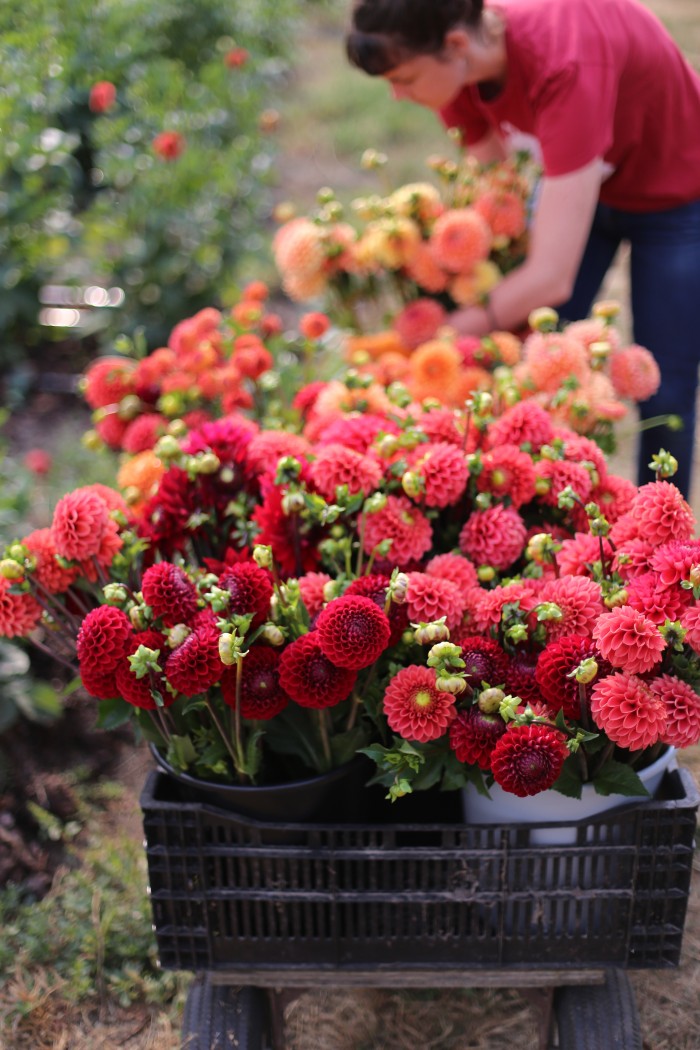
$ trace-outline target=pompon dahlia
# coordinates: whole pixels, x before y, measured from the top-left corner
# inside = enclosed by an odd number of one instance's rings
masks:
[[[692,569],[700,564],[700,539],[692,539],[688,541],[672,541],[657,548],[650,553],[649,564],[652,570],[658,575],[660,583],[666,587],[670,587],[678,583],[682,580],[688,580]]]
[[[448,580],[457,585],[461,592],[465,592],[478,585],[478,580],[475,566],[470,560],[460,554],[445,553],[447,554],[437,555],[428,561],[425,570],[426,574]]]
[[[700,607],[696,605],[692,605],[685,610],[681,618],[681,625],[687,632],[684,639],[685,644],[689,645],[696,653],[700,654]]]
[[[357,670],[370,666],[389,645],[390,627],[388,618],[371,598],[354,595],[340,597],[330,602],[319,615],[316,626],[320,646],[326,657],[339,667]]]
[[[543,725],[533,724],[511,727],[497,742],[491,754],[491,768],[496,782],[506,791],[522,797],[533,795],[550,788],[558,778],[565,760],[569,753],[562,734]]]
[[[444,442],[462,447],[464,440],[464,422],[453,409],[441,407],[432,409],[422,414],[419,419],[419,425],[422,432],[428,437],[431,442]],[[471,441],[467,445],[466,451],[473,451],[476,443],[476,434],[472,431]]]
[[[520,697],[524,703],[533,706],[542,703],[542,697],[536,677],[536,671],[539,654],[518,647],[508,662],[505,675],[505,689],[509,694]]]
[[[392,541],[387,559],[394,565],[402,567],[415,560],[420,560],[432,545],[432,527],[425,515],[406,497],[389,495],[382,510],[365,515],[364,550],[369,555],[384,539]]]
[[[121,450],[124,436],[128,427],[128,422],[120,418],[116,411],[109,411],[104,416],[95,423],[95,430],[101,439],[108,448],[115,450]]]
[[[280,458],[290,456],[301,461],[305,460],[311,449],[309,442],[300,435],[279,431],[265,430],[256,435],[251,441],[247,450],[247,465],[252,474],[258,475],[270,471],[275,472]]]
[[[546,482],[546,490],[542,492],[538,484],[538,502],[557,508],[559,495],[563,489],[570,486],[584,503],[588,502],[592,487],[591,477],[587,469],[579,464],[564,460],[557,460],[541,459],[536,464],[535,471],[538,482]]]
[[[375,573],[367,576],[358,577],[350,583],[345,591],[345,596],[359,596],[369,598],[383,611],[385,611],[387,592],[391,577]],[[408,625],[408,611],[406,605],[392,602],[389,609],[388,615],[390,630],[389,646],[397,644]]]
[[[279,683],[279,670],[280,654],[274,649],[264,646],[252,645],[242,663],[240,691],[241,716],[248,719],[259,720],[269,720],[281,712],[290,703],[290,699]],[[236,707],[236,669],[232,666],[225,671],[220,683],[224,701],[231,709]]]
[[[90,365],[85,374],[85,387],[83,395],[88,405],[93,409],[117,404],[126,396],[134,392],[133,380],[136,363],[126,358],[111,356],[100,358]]]
[[[666,711],[666,725],[661,734],[661,741],[678,748],[684,748],[696,745],[700,740],[700,697],[688,683],[672,675],[665,674],[654,678],[650,684],[652,693],[661,700]]]
[[[183,451],[189,454],[210,451],[216,455],[222,466],[240,466],[247,463],[250,445],[258,435],[258,426],[240,413],[233,413],[224,418],[203,423],[195,430],[191,430],[183,442]]]
[[[646,748],[658,742],[665,731],[667,722],[667,711],[663,702],[642,679],[633,674],[616,673],[607,676],[594,685],[591,695],[591,714],[597,726],[606,733],[610,740],[622,747],[634,751]]]
[[[317,570],[319,566],[319,558],[316,546],[319,537],[317,532],[301,533],[297,527],[297,516],[285,514],[283,504],[283,490],[274,484],[263,485],[261,489],[262,501],[254,509],[252,518],[260,529],[257,539],[257,543],[270,546],[275,560],[283,576],[298,576],[303,573]]]
[[[109,521],[109,510],[103,498],[84,487],[64,495],[58,502],[55,508],[51,528],[52,537],[58,554],[69,560],[80,561],[89,558],[98,553],[103,536]]]
[[[80,571],[76,566],[67,569],[61,567],[56,557],[56,550],[51,531],[47,528],[35,530],[25,537],[23,543],[37,561],[32,575],[49,594],[57,594],[65,592],[76,579]]]
[[[490,493],[499,500],[509,497],[512,506],[516,509],[532,500],[535,495],[535,468],[531,456],[512,444],[506,444],[484,453],[482,460],[482,469],[477,479],[478,491]]]
[[[496,504],[486,509],[474,511],[466,521],[459,535],[459,546],[463,554],[477,565],[490,565],[498,571],[503,571],[513,564],[523,552],[526,536],[526,527],[519,513],[514,508]]]
[[[318,396],[325,387],[326,382],[322,380],[315,380],[301,387],[295,394],[291,405],[304,417],[311,411]]]
[[[226,609],[226,616],[241,615],[252,615],[251,628],[255,629],[263,624],[269,617],[273,590],[272,578],[268,570],[261,568],[253,561],[247,561],[230,566],[219,576],[218,587],[228,591],[231,597]]]
[[[506,730],[506,724],[499,714],[488,714],[481,711],[476,704],[458,712],[449,729],[449,745],[461,763],[476,764],[482,769],[486,770],[490,768],[492,751],[497,742]]]
[[[613,570],[619,574],[623,580],[628,581],[648,571],[651,557],[655,549],[651,543],[642,538],[627,540],[616,545],[615,553],[612,564]]]
[[[76,651],[82,674],[84,670],[102,675],[113,672],[126,651],[127,645],[132,635],[132,627],[129,618],[122,610],[106,605],[101,605],[91,610],[82,621],[76,640]]]
[[[150,606],[155,620],[160,618],[166,627],[172,627],[178,624],[189,624],[198,610],[198,595],[194,584],[181,567],[165,561],[157,563],[145,570],[142,579],[142,591],[145,602]]]
[[[327,583],[331,582],[331,578],[328,574],[321,572],[310,572],[299,577],[298,581],[301,598],[308,613],[309,617],[312,621],[321,611],[326,603],[324,588]]]
[[[122,441],[123,450],[132,455],[144,451],[153,449],[158,440],[166,433],[168,422],[167,418],[158,413],[145,413],[132,420],[124,433]]]
[[[401,669],[390,682],[384,694],[383,706],[389,727],[405,739],[410,741],[425,742],[441,737],[455,717],[455,696],[437,689],[435,671],[425,666],[411,665]]]
[[[7,638],[20,637],[29,633],[39,623],[42,613],[41,608],[33,596],[29,594],[14,594],[10,592],[11,582],[0,576],[0,635]]]
[[[538,452],[544,444],[548,444],[554,439],[554,425],[550,414],[533,400],[527,399],[512,406],[493,422],[486,433],[485,446],[489,451],[507,443],[519,447],[528,442],[534,454]]]
[[[434,299],[420,298],[406,305],[396,316],[393,321],[393,325],[404,345],[411,350],[433,338],[441,326],[446,323],[447,314],[443,306]]]
[[[562,576],[591,576],[591,565],[601,560],[601,550],[608,566],[612,563],[613,549],[607,539],[594,536],[589,533],[579,532],[573,537],[562,541],[560,550],[556,554],[556,563]]]
[[[498,628],[501,622],[503,607],[507,604],[518,602],[524,611],[529,611],[536,602],[530,583],[517,582],[513,581],[505,585],[499,585],[490,590],[478,587],[474,612],[475,630],[487,634],[493,628]]]
[[[597,475],[596,484],[607,477],[607,466],[604,454],[598,444],[590,438],[574,433],[566,428],[557,428],[556,435],[562,442],[563,459],[583,465],[589,464],[593,466],[592,477]]]
[[[378,485],[383,473],[380,463],[374,458],[347,448],[339,444],[328,444],[319,449],[311,466],[311,477],[316,490],[329,502],[335,502],[337,495],[337,487],[347,486],[350,495],[362,494],[366,496]]]
[[[203,626],[191,633],[182,644],[172,651],[165,662],[165,676],[174,689],[186,696],[192,696],[204,693],[221,678],[224,668],[219,656],[219,645],[220,631],[214,626]]]
[[[472,208],[454,208],[447,211],[436,220],[429,242],[433,255],[440,265],[452,273],[463,273],[471,271],[476,263],[486,258],[490,250],[492,239],[492,234],[487,222]]]
[[[424,495],[425,505],[432,507],[445,507],[458,501],[465,491],[469,477],[469,472],[464,455],[461,450],[449,443],[433,443],[419,447],[416,457],[411,461],[411,469],[421,477],[425,487]]]
[[[691,539],[696,524],[693,512],[681,493],[674,485],[666,481],[657,481],[641,486],[638,490],[630,511],[638,526],[639,534],[657,546],[672,540],[685,541]]]
[[[675,621],[680,619],[683,611],[692,600],[691,592],[678,586],[666,587],[661,584],[656,573],[650,571],[637,575],[627,583],[627,604],[642,613],[659,627],[663,626],[666,620]]]
[[[434,397],[449,402],[452,394],[459,384],[461,372],[461,357],[451,342],[437,338],[424,343],[413,352],[409,360],[410,372],[407,384],[413,396],[417,399]]]
[[[393,421],[374,414],[364,414],[362,415],[340,416],[328,421],[320,432],[317,443],[321,445],[332,444],[339,444],[352,451],[364,454],[369,450],[380,433],[399,434],[398,425]]]
[[[554,394],[564,382],[572,377],[580,382],[589,374],[589,355],[582,342],[565,334],[555,332],[549,333],[533,332],[525,341],[523,348],[523,357],[531,377],[538,391]]]
[[[460,623],[464,609],[464,597],[458,586],[450,580],[420,572],[410,572],[406,595],[406,601],[409,620],[413,623],[423,622],[428,623],[445,617],[446,626],[450,629],[456,628]]]
[[[354,670],[335,666],[322,650],[317,630],[293,640],[281,653],[279,667],[279,684],[295,702],[304,708],[321,709],[334,706],[347,698],[354,687],[357,675]]]
[[[158,672],[151,672],[139,679],[132,670],[128,659],[141,645],[161,653],[159,663],[163,667],[168,650],[165,637],[158,631],[150,629],[132,634],[125,651],[114,672],[115,681],[119,696],[132,705],[147,710],[155,710],[158,705],[153,694],[156,689],[162,698],[163,706],[168,707],[174,702],[175,696],[167,690],[164,675]]]
[[[606,675],[612,673],[612,667],[601,658],[592,639],[584,636],[568,635],[550,643],[539,655],[535,670],[535,677],[541,696],[553,711],[563,710],[565,717],[572,719],[579,719],[581,715],[580,692],[581,686],[571,675],[584,660],[595,659],[598,665],[597,675],[593,682],[583,685],[588,702],[594,682],[599,681]]]
[[[615,350],[608,360],[608,369],[609,375],[618,396],[637,402],[646,400],[657,392],[661,381],[661,374],[658,363],[649,350],[636,344]]]
[[[557,579],[547,581],[540,590],[537,596],[539,603],[555,603],[563,613],[561,619],[552,619],[545,621],[546,630],[548,641],[553,641],[565,635],[590,635],[604,609],[601,596],[600,585],[593,580],[586,577],[563,576]]]
[[[661,660],[667,643],[653,621],[637,610],[629,606],[622,606],[605,613],[599,617],[593,629],[592,633],[601,654],[614,667],[624,671],[630,675],[643,674],[652,670]]]
[[[492,687],[497,687],[504,684],[508,657],[496,640],[480,635],[459,634],[455,643],[462,649],[462,658],[465,662],[464,673],[466,682],[474,688],[480,688],[483,682]]]

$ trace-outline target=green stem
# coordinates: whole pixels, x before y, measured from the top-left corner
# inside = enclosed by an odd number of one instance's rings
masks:
[[[235,770],[238,774],[240,779],[243,780],[245,775],[243,770],[239,764],[239,759],[231,744],[227,734],[218,717],[208,697],[205,697],[205,703],[212,719],[233,762]]]
[[[328,711],[326,708],[318,710],[318,725],[323,749],[325,764],[324,772],[332,768],[332,755],[331,751],[328,724]]]

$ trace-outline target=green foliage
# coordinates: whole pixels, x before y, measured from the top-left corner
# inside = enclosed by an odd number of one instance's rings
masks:
[[[5,334],[0,365],[7,365],[23,342],[38,341],[37,292],[47,281],[123,288],[124,306],[99,313],[109,317],[108,333],[145,327],[151,345],[159,343],[178,320],[228,294],[241,256],[262,247],[259,227],[272,150],[258,124],[273,83],[281,77],[299,0],[161,0],[27,0],[26,4],[0,7],[3,62],[0,71],[0,124],[3,130],[0,168],[0,328]],[[153,138],[169,130],[185,137],[182,155],[167,161],[153,152]],[[89,103],[91,86],[105,80],[116,87],[116,102],[103,113],[94,112]],[[229,65],[225,58],[236,47],[249,53],[241,65]]]
[[[0,944],[0,987],[11,978],[32,977],[43,971],[47,983],[60,987],[62,998],[72,1002],[92,1000],[97,993],[114,997],[122,1005],[141,1000],[157,1003],[170,1002],[182,984],[178,975],[158,971],[156,945],[151,926],[150,906],[146,893],[145,859],[140,843],[121,837],[96,841],[79,857],[80,867],[62,872],[49,895],[40,902],[25,901],[17,887],[10,886],[0,893],[0,924],[4,932]],[[3,1003],[0,996],[0,1019],[9,1025],[22,1004]]]

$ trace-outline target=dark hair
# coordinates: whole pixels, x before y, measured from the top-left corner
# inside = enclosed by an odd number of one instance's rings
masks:
[[[416,54],[437,54],[442,50],[446,34],[458,24],[473,28],[480,25],[483,9],[483,0],[355,0],[351,20],[351,28],[346,36],[345,45],[348,58],[351,63],[371,75],[382,75]]]

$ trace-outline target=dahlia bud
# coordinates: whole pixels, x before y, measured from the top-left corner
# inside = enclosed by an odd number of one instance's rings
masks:
[[[296,209],[293,203],[289,201],[284,201],[276,204],[274,208],[273,215],[274,220],[281,224],[288,222],[296,216]]]
[[[412,499],[420,499],[425,490],[425,483],[423,478],[420,474],[410,471],[406,471],[401,478],[401,483],[404,493]]]
[[[154,450],[157,457],[163,461],[166,462],[178,459],[182,454],[179,442],[171,435],[166,435],[157,440]]]
[[[535,482],[535,495],[541,497],[547,495],[551,487],[551,483],[548,479],[538,475]]]
[[[496,571],[492,566],[486,565],[482,565],[477,568],[477,577],[480,583],[491,583],[496,577]]]
[[[490,493],[486,492],[479,492],[474,501],[475,507],[479,510],[486,510],[492,505],[492,497]]]
[[[387,497],[385,493],[377,492],[368,497],[365,501],[363,508],[366,513],[376,513],[384,509],[387,503]]]
[[[180,418],[170,420],[166,429],[166,434],[174,437],[177,439],[182,439],[188,432],[188,427],[184,420]]]
[[[598,665],[595,659],[591,657],[583,660],[576,668],[567,674],[567,678],[573,678],[579,683],[585,685],[590,684],[596,677],[598,673]]]
[[[104,447],[104,443],[96,430],[88,430],[81,436],[81,445],[89,451],[101,451]]]
[[[668,646],[672,647],[675,651],[682,652],[684,640],[688,632],[684,629],[679,621],[671,621],[667,619],[664,624],[659,629]]]
[[[527,641],[529,636],[527,628],[524,624],[516,623],[507,628],[505,632],[506,639],[516,645],[520,644]]]
[[[361,167],[365,170],[375,170],[382,167],[386,164],[388,159],[386,155],[372,148],[368,148],[363,153],[361,159]]]
[[[197,455],[188,459],[188,468],[193,470],[194,474],[207,475],[213,475],[219,470],[221,463],[219,459],[213,451],[208,451]]]
[[[589,350],[591,357],[591,363],[594,368],[601,368],[610,355],[612,348],[610,342],[601,340],[594,342],[589,346]]]
[[[412,398],[409,392],[405,386],[397,381],[393,381],[386,389],[386,393],[392,403],[396,405],[400,408],[406,408],[411,402]]]
[[[480,693],[477,700],[478,707],[484,714],[494,714],[498,712],[506,696],[505,692],[499,688],[486,688]]]
[[[439,399],[432,397],[427,397],[422,400],[421,404],[424,411],[429,412],[438,409],[442,407],[442,403]]]
[[[475,391],[472,399],[473,409],[474,413],[478,416],[488,415],[491,411],[493,407],[493,396],[487,391]]]
[[[161,396],[156,403],[157,408],[161,413],[169,418],[173,418],[181,416],[186,407],[184,395],[180,392],[170,392]]]
[[[141,679],[148,675],[150,671],[159,672],[161,669],[158,661],[160,656],[160,649],[155,650],[141,644],[134,653],[128,657],[129,664],[132,671],[137,679]]]
[[[598,515],[590,520],[589,525],[591,535],[598,537],[604,537],[608,535],[611,527],[606,518],[602,515]]]
[[[283,497],[281,503],[282,511],[285,516],[291,516],[297,513],[303,509],[305,505],[305,501],[303,493],[299,492],[287,492]]]
[[[514,386],[509,386],[504,388],[501,394],[501,398],[506,407],[511,407],[518,403],[521,399],[520,391]]]
[[[224,665],[228,667],[233,666],[236,662],[236,660],[239,650],[236,637],[233,633],[226,632],[219,635],[218,646],[219,658]]]
[[[389,586],[388,592],[392,602],[396,604],[405,604],[407,597],[407,590],[410,582],[407,574],[394,570]]]
[[[271,546],[261,545],[256,545],[253,550],[252,557],[258,567],[266,569],[272,569],[273,565],[273,558]]]
[[[678,471],[678,462],[676,458],[664,449],[660,449],[659,453],[652,456],[652,461],[649,465],[651,469],[655,472],[658,479],[671,477]]]
[[[447,675],[441,674],[437,676],[435,686],[438,691],[449,693],[453,695],[459,695],[468,687],[463,678],[455,675]]]
[[[169,647],[174,649],[181,645],[187,638],[192,633],[190,628],[185,624],[178,624],[168,629],[164,629],[163,633],[165,634]]]
[[[414,637],[417,644],[425,645],[449,640],[450,633],[444,621],[446,617],[443,617],[438,620],[428,623],[410,624],[414,629]]]
[[[611,609],[626,605],[629,596],[628,591],[624,586],[617,586],[609,591],[603,598],[603,601],[606,607]]]
[[[135,631],[144,631],[151,620],[150,609],[142,604],[135,604],[128,609],[128,616],[131,624]]]
[[[7,580],[17,580],[23,578],[25,574],[25,570],[24,566],[14,560],[9,558],[5,558],[0,561],[0,576]]]
[[[577,502],[581,502],[580,499],[574,489],[570,485],[566,485],[558,494],[557,501],[557,505],[560,509],[569,510],[573,509]]]
[[[611,321],[619,315],[621,308],[621,304],[615,300],[603,300],[594,304],[592,308],[592,316],[604,320],[606,323]]]
[[[204,595],[204,599],[211,608],[213,612],[221,613],[226,611],[231,601],[231,592],[227,589],[216,586],[212,586]]]
[[[553,561],[555,553],[562,545],[555,542],[551,534],[542,532],[533,535],[530,539],[526,548],[526,557],[537,564],[547,564]]]
[[[324,585],[322,590],[324,601],[329,602],[340,596],[342,588],[339,580],[329,580]]]
[[[537,606],[537,618],[538,622],[551,621],[560,621],[563,617],[563,612],[559,606],[552,602],[543,602]]]
[[[103,587],[103,593],[105,598],[106,604],[118,607],[126,603],[128,596],[127,588],[121,584],[115,583],[110,583]]]
[[[507,722],[515,719],[522,702],[521,697],[510,695],[504,696],[500,704],[498,712],[503,720]]]
[[[461,647],[448,641],[442,641],[432,646],[428,654],[427,661],[428,666],[436,668],[457,667],[464,667],[465,664],[462,658],[462,652]]]
[[[140,414],[142,405],[139,397],[135,395],[126,395],[119,403],[117,412],[118,418],[124,421],[130,421]]]
[[[285,640],[285,636],[282,630],[275,624],[268,623],[262,629],[260,637],[273,646],[280,646],[284,644]]]
[[[542,307],[531,311],[528,317],[528,324],[533,330],[545,333],[555,331],[559,320],[559,315],[554,309],[547,307]]]

